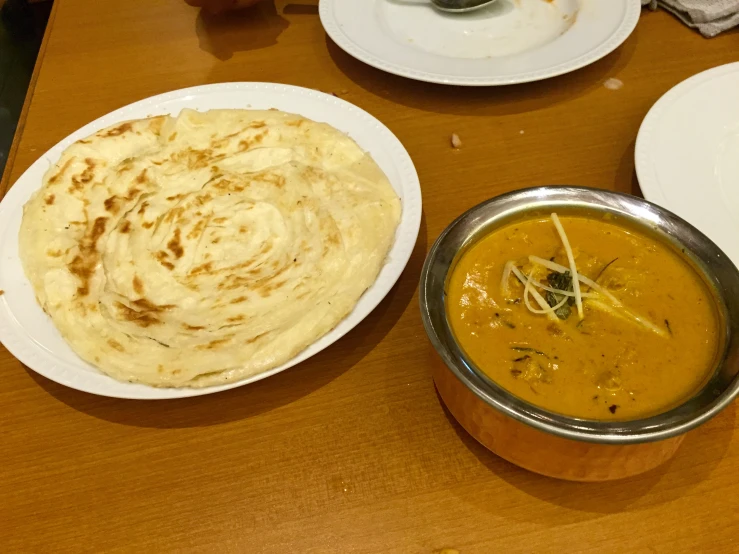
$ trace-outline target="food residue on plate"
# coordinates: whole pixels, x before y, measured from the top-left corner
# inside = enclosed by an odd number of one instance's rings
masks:
[[[451,136],[450,143],[451,141],[451,146],[456,149],[460,148],[462,144],[460,137],[455,133],[454,132]]]

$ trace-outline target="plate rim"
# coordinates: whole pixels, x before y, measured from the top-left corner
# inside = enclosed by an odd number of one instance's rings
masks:
[[[323,28],[332,41],[345,52],[356,59],[375,68],[398,76],[420,81],[451,86],[502,86],[527,83],[551,78],[575,71],[598,61],[614,51],[626,41],[636,28],[642,9],[641,0],[624,0],[626,11],[617,29],[595,49],[576,58],[545,69],[501,77],[488,76],[482,77],[457,77],[407,68],[395,63],[385,61],[352,42],[340,28],[338,21],[334,18],[331,10],[333,3],[340,0],[319,0],[319,15]]]
[[[391,291],[405,270],[416,245],[422,217],[422,192],[417,171],[410,155],[400,140],[385,124],[365,110],[345,100],[320,91],[288,84],[246,81],[214,83],[178,89],[150,96],[125,105],[99,117],[68,134],[36,159],[8,189],[0,202],[0,222],[9,210],[22,208],[30,195],[41,187],[41,179],[35,184],[23,185],[37,171],[45,172],[44,164],[53,164],[70,144],[110,125],[139,117],[130,114],[151,105],[153,116],[170,112],[159,104],[175,101],[196,101],[204,96],[227,92],[242,92],[270,91],[306,97],[327,104],[341,107],[343,113],[352,115],[366,127],[374,127],[374,131],[384,135],[383,144],[393,160],[400,179],[399,187],[404,193],[401,216],[395,238],[388,255],[397,266],[360,318],[303,359],[299,359],[305,349],[282,365],[235,382],[201,388],[189,388],[157,387],[139,383],[130,383],[119,381],[101,372],[94,374],[92,380],[81,379],[76,371],[70,378],[68,369],[59,365],[65,362],[32,339],[34,335],[19,323],[7,304],[0,313],[0,341],[9,353],[29,369],[42,376],[67,387],[105,397],[144,400],[160,400],[184,398],[212,394],[251,384],[286,370],[316,355],[341,339],[372,313]],[[0,225],[0,236],[17,241],[17,235],[10,222]],[[308,349],[334,332],[336,327],[309,344]],[[93,381],[102,379],[112,386],[101,390]],[[409,227],[401,243],[400,229],[405,221]],[[377,280],[361,295],[360,300],[376,285]],[[399,253],[393,250],[400,244],[406,245]],[[337,323],[337,327],[352,315],[353,311]],[[244,99],[244,105],[249,106],[249,99]],[[293,113],[303,115],[296,108]],[[23,273],[23,280],[28,283],[27,277]],[[6,300],[0,295],[0,304]],[[410,199],[404,195],[411,191]],[[80,358],[80,363],[90,365]]]
[[[655,144],[653,137],[664,113],[683,95],[693,88],[728,73],[739,72],[739,62],[729,62],[703,71],[691,76],[676,84],[661,96],[650,108],[641,123],[636,137],[634,157],[635,163],[635,169],[640,188],[645,198],[670,210],[669,201],[656,174],[656,168],[654,160],[654,148]]]

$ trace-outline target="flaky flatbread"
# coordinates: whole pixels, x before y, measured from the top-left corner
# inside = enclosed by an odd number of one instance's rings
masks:
[[[159,386],[200,387],[236,381],[281,365],[336,326],[353,308],[364,291],[374,282],[392,244],[401,209],[399,199],[377,164],[352,140],[333,127],[279,111],[219,110],[201,113],[185,109],[177,118],[163,116],[117,124],[70,146],[45,176],[42,187],[25,206],[19,241],[22,263],[39,302],[71,347],[83,358],[116,379]]]

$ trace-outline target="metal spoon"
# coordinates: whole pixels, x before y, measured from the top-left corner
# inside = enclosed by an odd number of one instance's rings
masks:
[[[432,4],[438,9],[445,12],[456,13],[471,12],[485,7],[497,1],[498,0],[431,0]]]

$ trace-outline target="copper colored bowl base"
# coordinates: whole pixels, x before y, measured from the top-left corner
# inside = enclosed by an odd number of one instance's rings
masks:
[[[605,481],[625,478],[648,471],[667,461],[675,454],[683,439],[682,435],[659,441],[624,445],[611,445],[571,440],[541,431],[503,414],[480,399],[457,378],[434,352],[433,376],[438,392],[449,410],[459,423],[478,441],[492,452],[510,462],[533,472],[555,478],[574,481]]]

